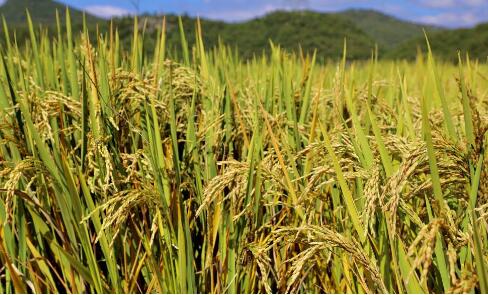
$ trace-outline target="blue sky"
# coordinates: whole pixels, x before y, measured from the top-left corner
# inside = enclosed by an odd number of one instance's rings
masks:
[[[324,12],[341,10],[351,8],[364,8],[375,9],[405,19],[418,22],[440,25],[448,27],[469,27],[481,22],[488,22],[488,0],[395,0],[387,1],[373,0],[369,1],[363,0],[57,0],[103,17],[118,16],[126,14],[134,14],[138,8],[140,12],[161,13],[185,13],[196,16],[229,21],[239,21],[249,19],[277,9],[311,9]]]

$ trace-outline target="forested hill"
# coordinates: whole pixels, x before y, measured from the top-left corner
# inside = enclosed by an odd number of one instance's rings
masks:
[[[472,28],[451,30],[429,34],[429,41],[436,55],[446,60],[455,61],[457,60],[457,55],[458,49],[463,55],[468,53],[471,58],[486,62],[488,57],[488,23],[484,23]],[[426,50],[426,45],[425,38],[417,38],[407,42],[387,53],[386,57],[391,58],[400,58],[411,59],[415,58],[417,50],[420,49],[425,52]]]
[[[419,24],[402,20],[374,10],[346,10],[337,14],[343,16],[355,24],[377,42],[379,46],[388,49],[394,48],[406,41],[423,36],[423,31],[424,29],[427,33],[438,32],[442,30],[442,28],[423,24]]]
[[[21,26],[21,27],[25,26],[27,20],[26,15],[26,11],[27,9],[34,23],[41,23],[45,25],[54,25],[56,21],[56,11],[64,18],[66,9],[66,5],[50,0],[7,0],[4,4],[0,6],[0,13],[5,19],[10,27]],[[70,7],[70,15],[74,23],[82,23],[83,12]],[[91,22],[99,20],[95,17],[87,14],[87,21]]]
[[[301,50],[307,53],[317,50],[319,60],[336,59],[341,56],[344,40],[347,39],[348,59],[362,59],[369,58],[374,47],[378,45],[381,57],[411,59],[415,57],[418,48],[425,49],[424,28],[428,35],[435,53],[447,59],[454,59],[458,50],[469,51],[472,57],[486,59],[488,52],[488,24],[480,25],[475,28],[451,30],[409,22],[372,10],[348,10],[335,13],[323,13],[308,11],[276,11],[261,17],[242,22],[232,23],[205,19],[201,19],[206,47],[210,49],[218,45],[220,41],[236,49],[244,59],[269,52],[270,41],[286,49],[296,51]],[[51,32],[55,33],[56,11],[64,18],[66,6],[60,2],[49,0],[7,0],[0,8],[0,13],[6,20],[11,30],[15,30],[20,44],[27,37],[26,10],[28,10],[35,24],[41,24]],[[161,24],[162,15],[145,15],[138,18],[147,20],[145,39],[145,48],[149,52],[156,41],[156,28]],[[167,15],[167,28],[168,46],[176,55],[179,51],[178,16]],[[134,21],[132,17],[113,19],[124,45],[128,46]],[[86,19],[92,33],[96,32],[95,25],[101,33],[109,29],[109,22],[87,14]],[[194,39],[196,18],[188,16],[181,16],[190,46]],[[70,13],[75,30],[80,28],[83,17],[83,12],[70,7]]]
[[[300,49],[311,54],[316,48],[319,58],[324,59],[335,59],[341,57],[345,37],[347,39],[348,59],[362,59],[370,57],[372,49],[378,44],[381,53],[383,54],[410,40],[423,36],[423,27],[429,32],[439,31],[439,28],[406,22],[378,12],[367,10],[348,10],[343,12],[333,13],[321,13],[309,11],[277,11],[245,22],[233,23],[201,19],[206,46],[210,48],[217,45],[220,39],[226,44],[235,47],[243,57],[249,57],[269,50],[269,41],[286,49],[295,50]],[[177,16],[166,16],[168,24],[168,38],[170,44],[178,44],[179,37]],[[183,15],[182,19],[189,41],[194,40],[195,18]],[[116,20],[117,25],[124,36],[131,33],[133,21],[132,17]],[[161,16],[145,16],[148,20],[148,32],[160,24]]]
[[[248,58],[268,52],[270,47],[270,40],[276,45],[286,49],[295,51],[302,50],[307,53],[311,53],[316,49],[321,58],[339,58],[343,48],[344,38],[347,38],[349,58],[367,58],[376,41],[347,19],[336,15],[311,12],[273,12],[263,17],[240,23],[226,23],[219,21],[201,19],[205,45],[208,49],[218,45],[220,40],[225,44],[237,49],[242,57]],[[178,17],[170,15],[166,17],[168,43],[178,47],[179,43]],[[195,40],[195,19],[184,15],[182,19],[187,39],[190,44]],[[133,26],[131,17],[115,21],[121,36],[129,36]],[[149,17],[147,32],[147,36],[155,35],[155,28],[161,24],[161,17]]]

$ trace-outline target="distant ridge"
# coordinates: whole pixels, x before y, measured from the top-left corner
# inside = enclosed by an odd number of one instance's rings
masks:
[[[427,31],[428,36],[435,54],[446,59],[456,60],[457,50],[468,51],[471,57],[486,60],[488,53],[488,24],[481,24],[474,28],[450,30],[439,27],[405,21],[377,11],[371,10],[352,9],[333,13],[323,13],[311,11],[277,11],[247,21],[228,23],[216,20],[202,19],[203,35],[206,48],[210,49],[218,45],[220,40],[238,50],[241,57],[248,58],[268,52],[270,47],[270,39],[275,44],[289,50],[311,53],[317,50],[317,59],[323,60],[340,58],[345,38],[347,39],[347,51],[349,59],[368,59],[375,44],[379,45],[380,57],[395,59],[399,58],[412,59],[416,57],[419,48],[425,51],[425,40],[423,34],[423,28]],[[26,9],[28,9],[35,24],[43,24],[51,27],[55,26],[56,9],[64,20],[66,5],[52,0],[7,0],[0,8],[0,15],[4,16],[10,29],[16,29],[19,42],[28,38],[28,32],[26,28]],[[167,32],[168,46],[176,56],[181,54],[177,16],[167,15]],[[143,15],[139,17],[148,19],[145,37],[145,47],[150,53],[155,43],[155,33],[161,22],[162,15]],[[129,47],[134,23],[132,17],[113,19],[117,27],[123,44]],[[105,20],[87,14],[86,16],[91,33],[107,31],[110,24]],[[187,15],[182,17],[188,42],[192,43],[195,39],[195,29],[196,18]],[[83,17],[83,12],[70,7],[72,22],[79,30]]]
[[[423,28],[428,32],[437,32],[443,30],[443,28],[430,25],[411,22],[399,19],[394,17],[374,10],[350,9],[337,13],[337,14],[346,18],[355,24],[377,42],[380,47],[389,49],[397,46],[408,40],[423,36]]]
[[[343,50],[344,38],[347,37],[347,49],[348,57],[352,59],[368,58],[375,45],[375,41],[353,23],[347,19],[338,15],[321,13],[309,11],[275,11],[264,16],[243,22],[235,23],[227,23],[220,21],[201,19],[204,40],[206,48],[212,48],[219,45],[219,38],[225,44],[238,49],[241,57],[248,58],[268,52],[270,48],[270,41],[283,48],[297,52],[301,50],[306,53],[312,53],[317,49],[317,56],[319,60],[340,58]],[[167,34],[168,44],[179,45],[178,17],[174,15],[167,15]],[[133,18],[127,17],[115,21],[121,36],[130,36],[133,25]],[[196,19],[188,16],[182,17],[188,42],[193,42],[195,38],[194,30]],[[145,32],[153,31],[160,25],[162,16],[145,16],[149,25]]]
[[[26,9],[28,10],[34,23],[55,24],[56,20],[56,9],[62,18],[64,18],[66,9],[66,5],[52,0],[7,0],[4,4],[0,6],[0,13],[6,20],[9,26],[21,25],[21,26],[25,25],[27,21],[26,14]],[[83,12],[69,6],[70,14],[73,23],[78,23],[82,22],[83,16]],[[87,14],[87,21],[91,22],[99,20],[98,18]]]
[[[451,30],[447,30],[442,32],[432,33],[427,36],[435,54],[445,60],[457,62],[457,53],[459,49],[464,59],[465,54],[469,53],[470,58],[479,60],[485,63],[488,59],[488,23],[480,24],[473,28],[467,28]],[[387,54],[387,57],[392,58],[397,58],[412,59],[416,57],[417,50],[421,48],[424,53],[426,50],[426,43],[424,38],[420,37],[409,41],[396,48]]]
[[[348,58],[355,59],[365,59],[370,57],[372,49],[378,44],[381,55],[408,41],[423,36],[423,28],[428,32],[436,32],[442,28],[408,22],[373,10],[349,10],[333,13],[325,13],[303,10],[300,11],[276,11],[247,21],[232,23],[226,23],[221,21],[202,19],[202,23],[206,47],[212,47],[218,44],[219,37],[228,45],[236,46],[243,57],[251,57],[255,54],[259,54],[269,49],[269,39],[287,49],[296,50],[300,48],[309,53],[317,49],[319,59],[337,58],[341,56],[345,37],[347,40]],[[177,16],[166,16],[169,23],[168,38],[177,41],[179,34],[177,28]],[[132,27],[132,18],[128,17],[116,21],[120,30],[125,30],[123,35],[129,34]],[[188,40],[194,39],[192,33],[196,19],[189,16],[184,16],[183,20],[189,36]],[[156,27],[160,24],[161,16],[148,16],[150,26]]]

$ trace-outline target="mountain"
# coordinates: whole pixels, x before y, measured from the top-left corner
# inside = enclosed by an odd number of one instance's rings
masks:
[[[381,48],[390,49],[395,47],[410,39],[422,37],[424,28],[428,33],[433,32],[438,32],[442,30],[442,28],[423,24],[419,24],[407,21],[401,20],[374,10],[363,10],[354,9],[336,13],[339,15],[348,19],[361,29],[377,42]]]
[[[276,11],[261,17],[242,22],[232,23],[205,19],[201,20],[205,45],[209,49],[219,45],[220,41],[237,49],[241,57],[250,58],[258,54],[269,53],[269,41],[286,49],[295,51],[302,50],[307,54],[317,50],[319,60],[336,59],[341,57],[345,37],[347,41],[348,59],[368,59],[372,49],[378,43],[381,58],[415,58],[418,48],[425,50],[425,42],[422,29],[426,29],[435,54],[446,59],[456,59],[457,50],[469,51],[473,58],[486,59],[488,52],[488,24],[480,25],[475,28],[451,30],[404,21],[373,10],[348,10],[335,13],[322,13],[310,11]],[[0,8],[0,14],[5,17],[10,28],[16,30],[19,42],[28,37],[25,10],[28,9],[35,23],[40,23],[52,28],[48,30],[51,35],[54,31],[56,9],[64,19],[65,5],[52,0],[8,0]],[[167,15],[167,35],[168,45],[173,56],[181,55],[177,15]],[[145,30],[145,44],[146,52],[151,53],[156,41],[156,32],[163,16],[146,15],[140,17],[147,19],[147,26]],[[134,20],[130,17],[114,19],[123,45],[129,46]],[[186,35],[191,47],[195,39],[195,18],[188,16],[182,16]],[[95,35],[97,23],[100,32],[107,31],[108,22],[87,14],[88,24],[91,32]],[[73,26],[75,31],[79,30],[83,12],[70,8]]]
[[[286,12],[282,11],[278,11],[250,21],[230,25],[228,29],[221,36],[224,42],[235,45],[242,50],[248,52],[252,52],[259,48],[267,48],[270,40],[286,49],[297,50],[300,48],[309,53],[316,49],[319,57],[336,58],[340,57],[343,50],[344,38],[347,38],[348,52],[348,57],[353,58],[367,58],[375,44],[375,40],[369,36],[350,21],[338,15],[320,13],[308,11]]]
[[[458,29],[428,34],[429,42],[435,55],[445,60],[456,61],[458,49],[464,54],[469,53],[470,57],[482,61],[486,61],[488,57],[488,23],[484,23],[472,28]],[[422,37],[411,40],[389,52],[386,57],[395,58],[414,59],[418,50],[427,51],[425,38]]]
[[[308,11],[276,11],[262,17],[239,23],[228,23],[202,19],[201,21],[205,46],[211,48],[218,45],[220,39],[225,44],[237,49],[242,57],[250,58],[254,55],[269,51],[271,41],[285,49],[297,51],[301,49],[306,53],[312,53],[316,48],[319,60],[340,58],[342,53],[345,38],[347,38],[348,57],[352,59],[359,59],[368,58],[375,45],[375,40],[369,36],[349,20],[338,15],[320,13]],[[177,16],[170,15],[166,17],[168,25],[167,34],[168,44],[179,45],[179,36]],[[187,16],[182,17],[187,39],[191,43],[195,38],[195,19]],[[131,18],[115,20],[121,36],[130,36],[133,22]],[[161,17],[150,16],[146,18],[153,28],[160,25]],[[150,38],[151,32],[145,36]]]
[[[381,55],[389,52],[406,42],[422,37],[424,28],[428,33],[441,32],[443,28],[407,22],[373,10],[347,10],[342,12],[332,13],[323,13],[308,11],[276,11],[261,17],[238,23],[226,23],[219,21],[202,19],[202,26],[207,47],[212,47],[218,44],[220,38],[226,44],[237,47],[241,55],[246,58],[269,50],[269,39],[287,49],[296,50],[300,48],[309,53],[317,49],[319,59],[338,58],[342,53],[344,37],[347,39],[348,49],[348,59],[360,59],[369,58],[372,48],[378,43]],[[174,44],[178,44],[177,16],[167,16],[169,27],[174,29],[168,29],[168,39],[175,40]],[[195,19],[185,15],[183,19],[189,40],[194,40]],[[117,21],[119,29],[129,36],[132,28],[132,18]],[[148,16],[149,23],[156,25],[160,21],[161,17]]]
[[[56,21],[56,9],[63,19],[65,15],[66,5],[57,2],[52,0],[7,0],[0,8],[0,13],[11,27],[18,25],[23,26],[27,23],[26,13],[26,9],[28,10],[34,23],[40,23],[48,25],[53,25]],[[73,23],[80,23],[83,18],[83,12],[70,7],[70,14]],[[96,17],[87,14],[87,21],[90,22],[99,21]]]

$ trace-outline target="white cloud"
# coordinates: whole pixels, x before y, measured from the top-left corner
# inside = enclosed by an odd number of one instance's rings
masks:
[[[444,8],[475,7],[483,6],[488,4],[488,0],[414,0],[421,5],[426,7],[437,8]]]
[[[461,27],[472,26],[482,21],[482,19],[475,14],[470,12],[463,12],[459,13],[449,12],[444,12],[446,13],[441,13],[433,15],[429,15],[423,16],[417,19],[417,21],[428,24],[441,25],[445,25],[453,27]]]
[[[296,9],[301,9],[308,8],[310,3],[309,2],[308,0],[283,0],[283,2],[285,5],[285,6]]]
[[[120,7],[109,5],[93,5],[83,8],[86,12],[99,17],[108,19],[114,17],[119,17],[128,15],[132,14],[132,12],[126,9]]]
[[[211,19],[216,19],[230,21],[241,21],[264,15],[270,12],[280,9],[286,9],[286,8],[269,4],[263,7],[259,7],[256,9],[251,9],[243,10],[245,9],[237,10],[230,10],[232,9],[220,10],[207,11],[199,14],[201,16]]]
[[[424,23],[444,26],[449,27],[470,27],[486,20],[486,9],[488,9],[488,0],[411,0],[422,6],[432,8],[431,12],[425,15],[414,17],[414,20]]]
[[[296,10],[313,9],[324,12],[327,11],[336,11],[350,6],[356,3],[366,3],[371,0],[201,0],[205,5],[199,10],[194,10],[194,7],[188,7],[188,11],[192,14],[207,18],[228,21],[241,21],[250,19],[261,16],[276,10]],[[188,0],[183,2],[188,4]],[[180,0],[171,0],[174,1],[184,1]]]
[[[465,0],[464,2],[468,5],[473,7],[486,5],[488,4],[488,0]]]
[[[438,8],[447,8],[452,7],[457,4],[455,0],[419,0],[420,4],[427,7]]]

